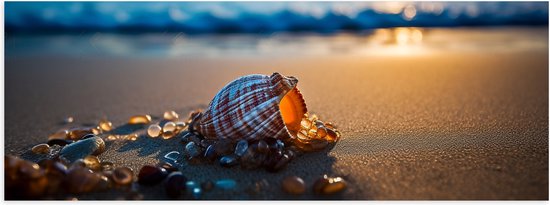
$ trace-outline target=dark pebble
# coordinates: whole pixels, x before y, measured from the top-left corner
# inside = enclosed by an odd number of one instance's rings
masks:
[[[111,176],[113,180],[116,184],[123,185],[127,185],[131,184],[134,180],[133,179],[133,170],[127,167],[119,167],[115,169],[114,169]]]
[[[181,172],[177,171],[173,172],[167,176],[167,180],[165,186],[166,194],[171,198],[179,198],[181,195],[184,190],[185,192],[187,179]]]
[[[257,151],[260,153],[267,153],[269,150],[269,146],[264,140],[260,140],[257,144]]]
[[[228,155],[233,153],[233,148],[234,148],[232,140],[228,139],[220,139],[213,145],[215,145],[214,149],[215,148],[216,153],[220,156]]]
[[[248,142],[245,140],[241,140],[237,142],[234,153],[235,155],[239,156],[239,157],[244,155],[248,148]]]
[[[147,165],[141,168],[138,175],[138,183],[144,185],[155,185],[159,183],[165,178],[167,177],[168,173],[164,168]]]
[[[161,162],[159,165],[159,167],[164,168],[170,175],[170,173],[179,171],[178,168],[169,163],[165,162]]]
[[[220,159],[220,165],[226,167],[230,167],[234,166],[238,164],[238,160],[237,160],[236,156],[232,155],[227,155],[229,156],[225,156],[221,158]]]
[[[284,191],[290,194],[299,195],[305,193],[306,189],[305,182],[300,177],[294,176],[287,176],[289,177],[285,177],[282,182],[282,187]]]
[[[211,145],[207,147],[205,152],[204,153],[204,158],[208,159],[209,160],[215,160],[218,155],[217,154],[215,150],[215,146],[213,145]]]

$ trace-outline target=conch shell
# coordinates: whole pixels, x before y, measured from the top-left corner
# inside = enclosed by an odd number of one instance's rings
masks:
[[[297,87],[298,80],[294,77],[282,75],[274,72],[271,76],[255,74],[241,77],[233,81],[228,84],[218,92],[205,111],[195,116],[190,126],[190,131],[195,132],[203,136],[207,139],[221,139],[226,138],[234,140],[246,139],[250,141],[263,139],[269,137],[283,140],[296,138],[301,126],[301,121],[303,117],[307,112],[307,108],[302,95]]]

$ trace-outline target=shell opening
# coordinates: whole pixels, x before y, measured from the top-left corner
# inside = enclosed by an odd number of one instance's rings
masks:
[[[279,109],[284,122],[290,134],[294,136],[298,133],[301,127],[301,120],[307,111],[306,106],[305,108],[305,103],[301,94],[297,88],[295,87],[284,96],[281,100],[279,104]]]

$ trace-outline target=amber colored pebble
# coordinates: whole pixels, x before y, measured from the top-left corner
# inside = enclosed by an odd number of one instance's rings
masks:
[[[162,138],[165,139],[169,139],[175,136],[175,133],[171,131],[166,131],[162,133]]]
[[[173,122],[166,122],[163,126],[163,132],[174,132],[176,129],[176,124]]]
[[[101,169],[101,166],[99,158],[97,156],[89,155],[90,156],[86,156],[83,160],[86,166],[92,170],[97,171]]]
[[[68,138],[72,140],[79,140],[83,137],[89,134],[94,134],[92,130],[87,128],[77,128],[69,130],[69,133]]]
[[[151,121],[151,116],[149,115],[136,115],[129,118],[128,124],[149,124]]]
[[[319,127],[317,130],[317,138],[321,138],[321,139],[325,137],[327,134],[327,129],[324,127]]]
[[[115,169],[114,169],[112,173],[112,179],[116,184],[123,185],[127,185],[132,183],[133,181],[133,172],[130,168],[126,167],[119,167]]]
[[[136,134],[129,134],[131,135],[127,135],[125,139],[131,141],[136,141],[138,139],[138,135]]]
[[[69,131],[67,130],[63,130],[52,134],[48,136],[48,140],[57,139],[68,139],[69,135]]]
[[[301,126],[302,128],[307,130],[310,129],[311,125],[312,125],[311,121],[308,120],[310,119],[304,118],[301,120]]]
[[[100,126],[101,130],[106,131],[107,131],[107,132],[112,130],[113,126],[112,127],[112,122],[109,121],[105,119],[101,119],[99,123],[99,128]]]
[[[173,121],[178,119],[179,117],[179,115],[174,111],[167,111],[165,112],[164,112],[163,116],[165,120]]]
[[[305,193],[306,189],[305,182],[300,177],[294,176],[287,176],[289,177],[285,177],[282,182],[282,187],[284,191],[290,194],[299,195]]]
[[[325,194],[332,194],[340,192],[344,190],[347,186],[344,180],[340,177],[336,177],[332,178],[329,178],[329,183],[324,187],[323,192]]]
[[[80,167],[81,168],[70,169],[68,174],[66,178],[65,177],[66,190],[74,194],[85,193],[92,191],[96,186],[100,180],[100,176],[94,173],[90,170],[88,168],[84,168]]]
[[[50,149],[50,146],[47,144],[39,144],[33,147],[32,148],[32,152],[36,154],[45,154],[49,153]]]
[[[331,142],[337,141],[338,137],[338,135],[335,131],[331,129],[327,129],[327,132],[326,139]]]
[[[100,165],[102,171],[113,171],[114,167],[114,164],[111,162],[101,162]]]
[[[155,124],[148,126],[147,132],[149,136],[154,138],[159,136],[161,134],[162,130],[162,129],[159,125]]]

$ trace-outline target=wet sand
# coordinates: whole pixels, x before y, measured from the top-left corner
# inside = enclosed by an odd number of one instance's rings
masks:
[[[277,173],[270,173],[263,170],[243,170],[239,167],[223,168],[216,164],[201,163],[185,165],[183,171],[187,178],[201,182],[225,178],[235,179],[239,187],[232,191],[217,190],[203,194],[205,199],[481,199],[548,199],[548,49],[528,51],[451,52],[417,56],[364,56],[328,55],[322,56],[186,57],[167,59],[145,59],[117,57],[7,56],[5,66],[5,153],[33,160],[41,159],[29,151],[32,146],[46,141],[48,135],[64,127],[95,123],[105,116],[117,126],[123,125],[131,115],[144,113],[159,117],[167,110],[174,110],[183,115],[197,108],[205,108],[219,89],[238,76],[255,73],[268,74],[275,72],[296,76],[310,112],[318,114],[322,120],[334,122],[344,135],[332,150],[307,154],[292,161],[287,168]],[[142,165],[158,163],[168,151],[184,151],[179,139],[162,140],[140,136],[137,141],[116,141],[107,143],[107,151],[98,157],[102,160],[112,162],[119,166],[128,166],[137,171]],[[314,180],[324,174],[342,176],[349,182],[346,192],[332,196],[317,196],[310,190]],[[308,185],[308,192],[302,196],[287,195],[281,190],[280,180],[289,174],[302,177]],[[164,199],[163,186],[138,187],[145,199]],[[98,193],[79,197],[83,199],[116,199],[120,193]],[[270,186],[257,193],[251,191],[254,183],[266,179]],[[67,116],[73,116],[76,120],[70,125],[59,124]]]

